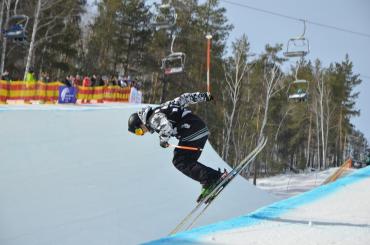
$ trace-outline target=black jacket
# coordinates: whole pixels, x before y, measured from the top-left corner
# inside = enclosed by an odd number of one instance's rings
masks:
[[[208,100],[208,94],[197,92],[195,93],[186,93],[155,108],[148,107],[139,112],[139,116],[151,133],[157,132],[160,137],[160,141],[167,142],[172,136],[182,141],[194,141],[202,138],[208,135],[209,133],[208,129],[202,120],[191,112],[187,107],[188,105],[206,101]]]

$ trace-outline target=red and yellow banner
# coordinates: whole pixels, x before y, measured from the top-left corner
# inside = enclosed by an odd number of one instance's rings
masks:
[[[45,103],[54,103],[58,100],[59,92],[58,87],[65,85],[60,82],[45,83],[41,82],[33,82],[13,81],[9,82],[1,80],[0,83],[0,103],[5,103],[12,100],[21,100],[28,102],[32,100],[36,100]],[[83,103],[89,103],[90,101],[103,102],[129,102],[130,88],[122,88],[118,86],[107,86],[89,87],[77,86],[77,99]]]

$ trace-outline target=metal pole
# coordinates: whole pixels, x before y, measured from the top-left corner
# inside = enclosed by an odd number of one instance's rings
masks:
[[[210,63],[211,53],[210,55],[211,43],[212,35],[208,34],[207,36],[206,34],[207,42],[207,92],[210,92]]]

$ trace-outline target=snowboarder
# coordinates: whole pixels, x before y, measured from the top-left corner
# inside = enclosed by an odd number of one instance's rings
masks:
[[[160,146],[164,148],[170,147],[168,142],[171,137],[176,137],[179,141],[178,146],[187,146],[202,149],[208,139],[209,131],[204,122],[197,116],[192,113],[187,107],[190,104],[207,101],[211,101],[213,98],[210,93],[205,93],[198,92],[194,93],[186,93],[172,100],[153,108],[149,106],[144,108],[140,111],[131,115],[128,121],[128,128],[129,132],[141,136],[148,132],[152,133],[156,132],[159,134]],[[217,184],[228,173],[215,170],[200,163],[198,160],[201,154],[201,150],[193,151],[175,148],[174,152],[173,163],[177,169],[187,176],[199,182],[202,186],[202,190],[200,195],[197,200],[198,202],[208,195]]]

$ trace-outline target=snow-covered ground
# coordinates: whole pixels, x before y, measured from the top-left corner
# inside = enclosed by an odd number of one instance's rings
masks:
[[[189,231],[148,243],[153,245],[164,244],[228,244],[243,245],[250,244],[271,245],[282,244],[286,245],[311,244],[366,245],[370,243],[370,167],[353,171],[351,174],[332,183],[318,187],[313,190],[267,206],[247,215]]]
[[[200,185],[177,171],[172,164],[172,150],[159,148],[158,135],[149,135],[138,137],[127,133],[127,120],[129,115],[140,107],[136,105],[76,105],[4,105],[0,107],[0,245],[68,245],[137,244],[166,236],[193,207],[200,190]],[[274,202],[279,199],[264,191],[256,188],[242,178],[236,178],[195,226],[204,225],[242,215]],[[225,164],[208,144],[200,160],[209,166],[225,168]]]
[[[277,196],[285,199],[286,198],[300,194],[310,190],[323,184],[326,179],[333,175],[339,168],[332,168],[322,171],[314,171],[302,173],[297,174],[293,173],[282,174],[271,177],[261,178],[257,179],[257,186],[262,189]],[[348,174],[354,170],[351,169],[345,170],[345,174]]]
[[[318,187],[335,169],[298,175],[288,174],[257,180],[259,190],[240,177],[229,185],[198,222],[195,229],[169,237],[165,237],[183,217],[193,208],[200,186],[177,171],[171,164],[172,150],[158,147],[158,138],[154,135],[137,137],[127,133],[127,117],[134,111],[138,109],[138,105],[91,105],[87,106],[55,105],[0,106],[0,245],[93,244],[136,244],[154,240],[151,244],[299,244],[370,244],[370,168],[358,170],[334,183]],[[200,160],[213,167],[227,167],[208,144]]]

